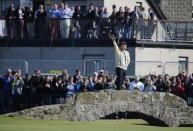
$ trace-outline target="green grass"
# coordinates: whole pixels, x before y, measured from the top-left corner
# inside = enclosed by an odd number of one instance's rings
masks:
[[[145,121],[141,120],[102,120],[90,122],[71,122],[59,120],[29,120],[17,118],[10,118],[0,117],[0,131],[193,131],[193,127],[183,127],[177,128],[161,127],[149,126]]]

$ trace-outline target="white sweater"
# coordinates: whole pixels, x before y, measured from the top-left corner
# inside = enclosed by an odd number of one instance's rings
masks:
[[[114,40],[113,44],[114,44],[115,53],[115,57],[116,67],[123,68],[121,69],[127,70],[128,66],[130,62],[130,56],[128,51],[120,51],[120,50],[116,42]]]

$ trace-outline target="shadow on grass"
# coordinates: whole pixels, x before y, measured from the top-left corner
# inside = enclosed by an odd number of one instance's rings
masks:
[[[178,127],[193,127],[193,124],[182,124]]]

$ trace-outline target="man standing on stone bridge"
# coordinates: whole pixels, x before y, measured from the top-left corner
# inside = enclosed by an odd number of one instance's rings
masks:
[[[115,40],[115,39],[114,35],[110,35],[110,38],[113,42],[114,47],[115,51],[115,55],[116,69],[116,73],[117,77],[116,81],[115,85],[116,83],[116,89],[119,90],[123,87],[124,81],[125,79],[126,81],[126,75],[128,66],[130,62],[130,56],[128,51],[127,50],[127,43],[125,41],[121,41],[119,45],[119,48],[118,46]]]

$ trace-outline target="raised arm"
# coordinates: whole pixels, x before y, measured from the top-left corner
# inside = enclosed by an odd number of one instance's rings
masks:
[[[120,50],[115,40],[115,37],[112,33],[109,37],[112,41],[115,49],[117,53],[120,53]]]

